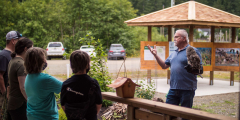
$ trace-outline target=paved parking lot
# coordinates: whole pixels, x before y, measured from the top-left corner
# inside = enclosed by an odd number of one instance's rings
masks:
[[[46,71],[47,73],[52,75],[61,74],[67,74],[67,64],[70,64],[70,61],[68,60],[62,60],[58,59],[60,60],[47,60],[48,66],[46,69]],[[140,58],[127,58],[125,62],[126,62],[125,65],[126,65],[126,69],[130,71],[138,71],[136,70],[140,69]],[[123,62],[123,60],[109,60],[108,59],[106,67],[107,66],[110,73],[117,73],[119,70]],[[124,71],[124,67],[123,65],[121,71]],[[70,75],[71,73],[71,68],[70,70]]]

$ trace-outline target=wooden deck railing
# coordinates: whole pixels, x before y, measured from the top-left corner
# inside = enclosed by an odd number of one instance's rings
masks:
[[[108,92],[102,92],[103,99],[122,103],[127,104],[128,104],[127,113],[128,120],[135,120],[139,119],[144,120],[170,120],[170,117],[173,116],[189,119],[196,120],[238,120],[235,118],[229,117],[221,115],[213,114],[212,114],[198,110],[196,110],[179,106],[173,105],[168,104],[154,101],[144,99],[136,98],[123,98],[116,96],[116,93]],[[163,113],[162,114],[158,114],[153,112]],[[143,108],[144,109],[139,109],[139,108]]]

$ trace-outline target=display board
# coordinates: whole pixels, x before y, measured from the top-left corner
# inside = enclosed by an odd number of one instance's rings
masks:
[[[202,58],[202,63],[204,72],[205,71],[212,71],[213,69],[213,60],[212,62],[213,54],[213,43],[207,42],[190,42],[189,44],[194,47],[198,49],[201,54]]]
[[[213,48],[213,71],[239,71],[239,61],[240,61],[239,57],[240,43],[214,43]]]
[[[150,51],[147,46],[148,45],[150,45],[153,49],[154,45],[156,45],[157,53],[159,57],[165,61],[166,59],[169,55],[169,43],[167,42],[161,42],[145,41],[141,41],[141,51],[140,49],[141,55],[140,53],[141,59],[141,69],[157,69],[162,70],[162,69],[158,64],[155,58]]]
[[[198,49],[200,51],[202,58],[202,62],[204,71],[239,71],[240,67],[239,68],[240,54],[239,56],[240,50],[240,43],[222,43],[202,42],[190,42],[189,44],[194,47]],[[172,45],[174,43],[170,42],[163,42],[145,41],[141,41],[141,48],[140,52],[141,60],[141,69],[146,69],[150,70],[151,69],[155,69],[162,70],[162,69],[155,59],[155,58],[151,53],[147,46],[148,45],[150,45],[153,49],[154,45],[156,45],[157,53],[160,58],[164,61],[168,58],[169,54],[177,48]]]

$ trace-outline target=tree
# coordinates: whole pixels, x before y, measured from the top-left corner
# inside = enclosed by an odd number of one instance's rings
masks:
[[[64,10],[66,15],[68,15],[69,20],[68,22],[70,26],[67,31],[69,35],[69,37],[65,39],[65,45],[69,48],[75,49],[79,49],[80,46],[78,42],[79,38],[83,36],[88,32],[91,31],[94,37],[101,40],[104,49],[108,48],[112,43],[121,43],[126,48],[130,47],[132,33],[128,31],[132,30],[123,22],[127,20],[135,17],[136,10],[133,9],[131,3],[127,0],[90,0],[86,1],[82,0],[74,0],[70,2],[69,0],[65,0],[65,2],[69,4],[68,5]]]
[[[135,9],[138,9],[137,15],[147,14],[155,11],[160,10],[162,9],[162,5],[166,6],[165,7],[165,8],[170,7],[171,1],[169,0],[146,0],[130,0],[130,1]],[[230,0],[232,1],[226,0],[194,0],[203,4],[204,4],[220,9],[237,15],[240,16],[240,8],[238,6],[240,5],[240,1],[238,0]],[[175,0],[175,5],[177,5],[188,1],[190,0]]]

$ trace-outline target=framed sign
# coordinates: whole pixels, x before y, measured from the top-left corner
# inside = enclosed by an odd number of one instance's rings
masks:
[[[240,58],[239,60],[240,44],[238,43],[214,43],[213,50],[214,51],[213,54],[213,70],[216,71],[239,71],[239,64]]]
[[[211,42],[190,42],[189,44],[194,47],[198,49],[201,54],[202,58],[202,63],[204,72],[205,71],[213,71],[213,59],[212,61],[213,55],[213,43]]]
[[[164,42],[148,41],[141,41],[141,48],[140,53],[141,59],[140,57],[141,61],[141,67],[139,68],[144,69],[149,69],[147,70],[153,69],[157,69],[162,70],[162,69],[158,64],[155,58],[150,51],[147,46],[150,45],[153,49],[154,45],[156,45],[157,53],[157,54],[161,59],[165,61],[166,59],[169,55],[169,44],[168,42]]]

